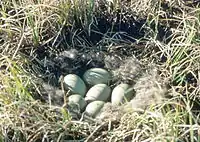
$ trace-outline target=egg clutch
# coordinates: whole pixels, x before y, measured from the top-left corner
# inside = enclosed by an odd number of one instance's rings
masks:
[[[69,74],[65,76],[63,81],[64,87],[64,88],[69,94],[68,101],[68,105],[72,107],[72,109],[75,105],[80,111],[80,112],[84,112],[91,117],[95,118],[100,111],[104,104],[110,101],[112,105],[120,105],[131,100],[133,98],[134,92],[132,87],[128,84],[123,83],[116,86],[112,90],[108,83],[112,80],[112,74],[106,70],[101,68],[91,68],[84,73],[83,78],[81,78],[78,76],[74,74]]]

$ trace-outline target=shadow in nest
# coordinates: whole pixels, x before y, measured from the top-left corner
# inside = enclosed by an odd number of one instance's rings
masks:
[[[135,20],[133,17],[128,20],[130,21],[120,21],[118,18],[120,17],[119,14],[117,20],[108,20],[108,17],[95,17],[96,23],[91,25],[90,30],[84,28],[80,23],[81,22],[76,20],[74,26],[67,26],[63,28],[61,34],[57,38],[50,42],[45,44],[38,47],[36,51],[36,58],[41,62],[40,66],[44,73],[48,73],[54,76],[57,81],[60,75],[64,75],[70,73],[74,73],[81,76],[88,69],[94,67],[99,67],[101,68],[105,66],[104,58],[108,56],[119,56],[120,58],[124,58],[130,56],[136,55],[140,52],[142,52],[142,45],[144,49],[144,43],[140,44],[136,44],[135,40],[145,37],[145,31],[142,27],[147,19]],[[116,45],[115,52],[109,52],[111,46],[115,47]],[[137,46],[129,46],[134,43]],[[161,33],[165,32],[164,28]],[[33,64],[38,64],[37,62]]]
[[[64,75],[70,73],[74,73],[81,76],[88,69],[94,67],[99,67],[101,68],[105,66],[104,59],[109,53],[108,52],[109,45],[114,44],[126,44],[135,42],[135,39],[141,38],[145,35],[144,30],[141,30],[145,20],[138,21],[134,21],[130,23],[126,22],[116,23],[115,22],[113,26],[113,21],[108,21],[105,16],[104,18],[97,18],[97,24],[92,24],[90,34],[88,30],[85,30],[77,20],[74,27],[67,26],[63,28],[61,34],[57,38],[50,42],[45,44],[38,47],[35,53],[35,59],[38,60],[33,60],[33,64],[37,64],[40,68],[43,74],[50,74],[54,76],[58,81],[59,75]],[[122,55],[127,57],[127,54]]]

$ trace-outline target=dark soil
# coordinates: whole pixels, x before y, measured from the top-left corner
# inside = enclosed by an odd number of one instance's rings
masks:
[[[107,56],[112,57],[118,56],[123,59],[130,56],[137,56],[143,52],[145,41],[138,44],[134,41],[143,38],[148,34],[145,33],[146,29],[142,28],[146,20],[147,19],[141,19],[137,20],[130,17],[129,21],[119,21],[119,15],[117,15],[117,23],[112,20],[108,20],[109,17],[102,17],[96,18],[97,23],[91,25],[91,30],[90,34],[89,31],[84,29],[84,27],[77,22],[73,28],[69,26],[64,27],[61,33],[57,39],[44,45],[40,45],[36,50],[35,55],[38,60],[42,62],[46,61],[46,64],[38,65],[38,61],[33,60],[33,64],[37,64],[41,70],[41,76],[47,76],[50,74],[56,80],[52,81],[58,80],[60,76],[70,73],[74,73],[80,76],[89,68],[96,67],[105,68],[105,60],[104,60]],[[158,39],[168,34],[169,30],[165,30],[165,27],[160,26]],[[117,46],[112,52],[107,49],[111,46]],[[72,58],[68,56],[73,54],[75,56]],[[116,64],[119,61],[116,59]],[[135,46],[129,46],[133,44]],[[49,81],[49,77],[46,81]],[[58,85],[58,82],[54,83]],[[65,54],[66,51],[68,55]]]

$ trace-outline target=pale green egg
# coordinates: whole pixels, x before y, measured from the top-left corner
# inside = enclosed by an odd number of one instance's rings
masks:
[[[86,111],[86,114],[92,117],[96,117],[97,115],[103,107],[105,103],[106,102],[100,101],[94,101],[90,103],[89,103],[86,108],[85,113]]]
[[[68,103],[70,106],[74,106],[78,107],[82,112],[86,106],[86,102],[84,98],[80,95],[79,94],[75,94],[68,97]]]
[[[64,86],[66,90],[70,90],[72,92],[70,93],[79,94],[83,97],[85,96],[86,92],[86,86],[83,80],[78,76],[74,74],[69,74],[65,76],[64,79]]]
[[[127,84],[120,84],[116,86],[113,90],[111,96],[111,103],[114,105],[119,105],[125,102],[126,101],[130,101],[132,98],[134,94],[133,88],[131,88],[131,86]]]
[[[111,75],[107,70],[100,68],[92,68],[88,70],[84,73],[83,78],[83,79],[87,84],[92,85],[100,84],[104,83],[102,84],[107,84],[111,79]]]
[[[110,96],[111,92],[111,88],[105,84],[99,84],[95,85],[89,89],[86,95],[85,100],[88,101],[97,101],[95,100],[103,101],[107,101]]]

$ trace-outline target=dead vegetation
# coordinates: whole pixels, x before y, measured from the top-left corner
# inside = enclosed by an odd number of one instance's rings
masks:
[[[198,1],[169,0],[150,1],[144,0],[137,1],[131,0],[96,1],[90,0],[60,0],[62,1],[38,0],[11,0],[13,1],[1,0],[0,5],[0,117],[0,141],[27,141],[31,142],[40,141],[64,141],[69,140],[92,141],[180,141],[196,142],[199,141],[199,124],[200,58],[200,48],[199,29],[200,25],[199,12],[200,10]],[[124,108],[111,108],[113,112],[119,113],[121,110],[120,118],[112,120],[107,119],[101,124],[90,123],[72,120],[64,106],[57,106],[50,103],[47,92],[48,102],[44,93],[41,89],[42,82],[49,84],[54,86],[55,91],[60,91],[59,77],[65,74],[70,69],[80,75],[86,70],[91,67],[105,65],[104,58],[113,60],[112,68],[116,68],[118,62],[124,59],[132,56],[136,57],[143,65],[151,65],[155,64],[160,77],[168,81],[167,91],[169,95],[167,99],[155,106],[150,106],[144,111],[134,112],[128,109],[124,112]],[[76,49],[78,53],[77,57],[66,61],[74,63],[66,65],[64,69],[57,65],[57,59],[63,51],[70,49]],[[141,84],[150,84],[147,80],[141,80]],[[88,63],[86,67],[84,63]],[[130,76],[125,75],[126,78]]]

